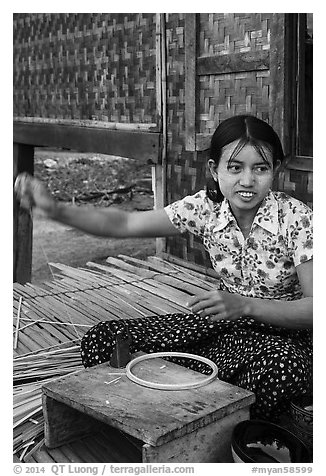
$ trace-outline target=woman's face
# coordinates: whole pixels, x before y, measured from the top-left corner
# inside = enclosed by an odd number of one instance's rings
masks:
[[[240,214],[242,215],[247,212],[251,215],[256,212],[272,185],[274,174],[271,152],[266,147],[264,150],[268,162],[265,161],[252,145],[248,144],[244,146],[241,150],[230,162],[229,160],[233,152],[239,141],[237,140],[224,147],[218,166],[211,159],[209,166],[213,178],[218,180],[221,192],[228,200],[232,210],[235,215]]]

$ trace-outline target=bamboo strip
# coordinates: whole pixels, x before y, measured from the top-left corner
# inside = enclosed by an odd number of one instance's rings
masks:
[[[160,274],[164,274],[175,273],[176,271],[177,270],[173,270],[168,266],[164,263],[165,264],[158,264],[153,262],[150,258],[152,258],[153,257],[149,257],[144,261],[131,256],[128,256],[121,254],[117,256],[127,262],[133,263],[138,267],[142,267],[151,271],[155,272],[159,272]]]
[[[15,357],[15,360],[22,358],[24,358],[31,355],[38,355],[43,352],[45,352],[51,349],[58,347],[63,347],[67,345],[72,345],[73,342],[77,340],[75,339],[72,341],[67,341],[50,346],[46,348],[40,348],[40,347],[35,350],[29,352],[24,354],[20,354],[19,356]]]
[[[45,449],[45,445],[43,450],[42,452],[42,447],[37,451],[34,453],[33,454],[33,459],[34,459],[36,463],[44,463],[42,464],[49,463],[56,463],[56,462]]]
[[[36,414],[38,412],[42,410],[42,406],[43,405],[39,406],[30,412],[30,413],[23,417],[14,424],[14,428],[15,428],[24,421],[29,418]]]
[[[17,349],[18,341],[19,326],[20,322],[20,318],[22,302],[22,296],[19,301],[19,304],[17,316],[16,328],[15,332],[14,347],[15,351]]]
[[[13,357],[15,358],[21,354],[22,353],[27,353],[31,351],[30,347],[27,346],[25,341],[24,339],[20,339],[19,345],[15,351],[13,348]]]
[[[47,447],[46,451],[56,462],[61,463],[71,463],[71,461],[65,454],[62,450],[63,448],[61,447],[59,448],[54,448],[48,449]],[[76,461],[77,463],[81,461]],[[45,451],[45,446],[44,449]]]
[[[178,289],[182,289],[183,288],[189,290],[190,293],[194,293],[198,292],[198,288],[208,290],[216,288],[216,285],[211,284],[207,282],[192,275],[183,273],[171,266],[163,266],[154,264],[152,265],[153,271],[148,272],[154,274],[145,276],[147,275],[140,271],[141,267],[140,263],[145,263],[142,261],[136,259],[132,257],[125,257],[129,260],[135,263],[136,266],[133,267],[133,269],[139,275],[150,277],[159,281],[168,282],[165,276],[172,279],[170,284]],[[110,257],[110,261],[118,266],[120,264],[115,258],[114,262]],[[88,261],[87,266],[96,266],[96,264]],[[124,255],[119,255],[120,257],[125,258]],[[132,267],[128,269],[132,272]],[[148,267],[152,267],[149,264]]]
[[[65,457],[72,463],[81,463],[82,461],[80,459],[71,448],[69,444],[65,444],[60,447],[60,450]],[[87,462],[85,461],[84,461],[85,463]]]
[[[67,322],[51,321],[39,319],[37,320],[33,320],[30,318],[22,318],[19,320],[23,321],[27,321],[30,323],[23,325],[25,326],[20,327],[20,331],[35,324],[50,324],[54,326],[75,326],[79,327],[88,328],[92,326],[88,324],[74,324]]]
[[[149,310],[146,307],[146,302],[140,298],[140,296],[135,294],[131,295],[123,290],[121,286],[115,290],[115,296],[112,296],[113,291],[106,289],[102,289],[101,294],[110,302],[115,301],[118,308],[121,302],[129,305],[130,309],[125,308],[125,312],[124,317],[131,318],[138,318],[147,316],[149,314]],[[130,310],[131,308],[134,311],[130,312]],[[156,312],[151,310],[150,312]],[[137,315],[135,312],[136,309]]]
[[[72,296],[63,295],[60,301],[61,305],[67,306],[70,312],[70,315],[75,317],[75,321],[79,323],[87,323],[92,324],[97,321],[102,314],[97,311],[94,307],[89,306],[88,298],[84,291],[80,291]],[[63,310],[64,312],[65,306]]]
[[[79,315],[74,313],[74,317],[72,314],[71,310],[63,301],[63,297],[58,298],[57,296],[47,296],[42,299],[42,304],[47,311],[48,312],[53,313],[53,316],[57,316],[57,312],[62,312],[61,316],[64,316],[64,319],[68,319],[68,321],[74,324],[73,317],[77,320],[77,323],[82,323]],[[75,334],[75,337],[80,338],[80,336],[77,328],[73,326],[72,335]]]
[[[58,344],[55,345],[48,348],[43,349],[39,349],[32,354],[21,355],[14,360],[14,363],[18,361],[23,361],[26,359],[39,359],[40,356],[49,356],[62,354],[67,352],[72,351],[79,349],[79,346],[70,341],[66,341],[66,342]],[[58,349],[54,348],[56,347],[60,347]]]
[[[134,293],[139,297],[136,299],[140,299],[141,304],[149,310],[153,314],[159,314],[179,312],[183,312],[183,308],[181,308],[176,304],[168,301],[158,296],[155,296],[150,292],[141,288],[136,288],[138,292],[134,291]],[[135,290],[135,286],[132,286],[132,289]]]
[[[121,259],[113,257],[110,257],[106,259],[106,261],[109,265],[114,266],[122,270],[124,270],[138,276],[149,278],[153,277],[156,273],[153,271],[147,270],[138,266],[138,267],[126,262]],[[88,262],[87,265],[88,267]]]
[[[65,332],[64,328],[61,327],[58,331],[55,326],[65,324],[73,326],[69,323],[63,323],[57,319],[55,315],[50,317],[52,326],[48,325],[46,329],[44,327],[44,313],[42,313],[42,306],[37,306],[39,307],[34,309],[30,307],[28,315],[32,317],[23,318],[23,320],[32,321],[21,328],[22,333],[24,330],[32,325],[37,325],[37,329],[41,329],[41,332],[45,332],[48,334],[52,334],[57,340],[61,341],[71,337],[71,331]]]
[[[150,280],[146,278],[140,279],[136,281],[134,279],[134,275],[129,272],[122,270],[118,269],[110,268],[100,265],[99,266],[104,270],[109,273],[111,273],[119,277],[126,282],[134,282],[135,286],[140,286],[140,283],[146,283],[158,288],[159,295],[165,297],[162,293],[162,286],[157,286],[155,282]],[[176,302],[175,299],[180,299],[181,302],[185,300],[188,296],[184,293],[178,290],[174,290],[170,287],[168,296],[170,298],[174,297],[173,302]],[[165,286],[165,292],[167,289]]]
[[[56,296],[48,296],[45,298],[37,301],[38,306],[42,309],[45,317],[51,320],[54,319],[60,321],[67,320],[74,324],[85,324],[85,318],[79,314],[81,313],[75,311],[71,305],[73,301],[73,299],[62,296],[58,300]],[[75,337],[79,337],[78,333],[75,332]],[[69,335],[71,336],[73,332],[69,331]]]
[[[30,283],[26,283],[26,287],[25,289],[33,290],[34,294],[35,292],[35,297],[41,297],[46,295],[49,294],[49,291],[35,284]],[[47,282],[46,282],[42,284],[46,286],[47,284]]]
[[[90,323],[95,324],[104,319],[108,316],[112,315],[112,318],[116,318],[115,314],[109,307],[109,302],[107,308],[103,308],[96,302],[90,302],[90,296],[84,291],[80,291],[75,297],[74,299],[68,302],[68,300],[66,301],[69,306],[75,309],[79,312],[85,323],[85,320]]]
[[[25,299],[27,300],[31,298],[32,297],[30,293],[27,291],[25,286],[19,283],[15,282],[13,285],[13,287],[17,293]]]
[[[208,282],[214,284],[219,281],[217,273],[212,269],[212,270],[201,267],[200,271],[193,268],[199,268],[199,266],[193,264],[188,262],[184,262],[180,259],[172,257],[167,260],[160,257],[154,256],[156,257],[152,256],[147,259],[152,262],[162,262],[166,264],[166,265],[170,265],[172,269],[175,268],[190,276],[194,276],[198,278]]]
[[[24,332],[22,332],[20,338],[19,346],[17,347],[17,351],[21,351],[20,350],[23,346],[28,349],[28,352],[33,352],[39,350],[41,347],[40,343],[38,340],[34,340],[30,335],[28,335]],[[34,337],[36,337],[35,335],[34,333]]]
[[[50,291],[48,294],[51,295],[61,295],[66,293],[67,292],[73,292],[71,293],[78,291],[78,288],[74,286],[74,281],[73,283],[72,279],[70,283],[65,283],[67,282],[61,277],[54,280],[49,281],[46,283]]]
[[[187,294],[179,292],[180,293],[172,293],[170,289],[166,287],[160,286],[153,286],[153,283],[145,281],[139,281],[138,283],[134,282],[134,286],[144,290],[146,290],[155,296],[158,296],[162,298],[177,304],[185,310],[185,312],[189,312],[188,311],[187,307],[183,306],[182,302],[183,303],[187,301],[189,297]]]
[[[27,336],[32,340],[37,343],[38,348],[42,348],[51,346],[56,344],[58,340],[56,336],[51,333],[50,333],[45,330],[43,330],[42,326],[41,326],[37,324],[31,328],[31,327],[24,329],[23,333],[25,337],[26,336]],[[65,336],[61,333],[62,335],[60,340],[64,340]]]
[[[23,331],[26,336],[27,334],[37,342],[43,343],[43,347],[49,344],[53,343],[53,339],[63,341],[72,336],[70,331],[66,331],[62,332],[62,330],[59,331],[53,327],[46,330],[41,330],[43,329],[42,325],[36,324],[36,328],[34,329],[25,328]],[[45,298],[36,298],[35,302],[24,303],[25,308],[28,308],[24,315],[30,316],[36,320],[40,317],[43,318],[48,316],[44,312],[44,303]],[[55,319],[55,314],[54,316],[52,312],[50,320]]]
[[[187,310],[182,304],[180,308],[180,301],[185,303],[185,297],[187,300],[188,296],[184,293],[180,294],[178,291],[170,287],[164,287],[165,295],[162,292],[163,285],[159,286],[154,281],[142,279],[136,281],[134,280],[130,281],[129,276],[124,281],[129,284],[133,284],[134,286],[148,291],[152,294],[159,295],[164,298],[168,297],[169,301],[173,302],[174,305],[178,305],[180,312],[184,312],[184,311],[188,312],[188,308]],[[139,284],[141,283],[145,283],[146,280],[146,284]],[[152,286],[152,290],[150,287],[148,286]]]
[[[183,308],[179,307],[177,304],[169,302],[165,299],[163,299],[159,296],[152,295],[153,293],[146,290],[142,287],[137,287],[134,285],[127,284],[123,287],[127,290],[131,290],[136,297],[137,303],[140,298],[140,302],[150,310],[155,311],[154,313],[162,314],[162,311],[166,310],[168,312],[174,312],[178,311],[182,312]]]
[[[25,456],[24,462],[32,462],[30,463],[36,462],[33,457],[33,453],[35,453],[38,449],[44,445],[44,438],[40,440],[29,453],[28,452]]]
[[[111,292],[111,296],[108,292],[103,292],[103,288],[96,290],[96,294],[94,291],[86,291],[92,297],[92,301],[96,299],[99,304],[103,305],[103,310],[104,308],[105,312],[109,305],[111,311],[113,310],[119,315],[123,314],[128,316],[130,313],[135,317],[141,317],[143,314],[138,311],[137,308],[130,303],[126,300],[123,300],[115,295],[115,297]]]
[[[84,270],[80,268],[77,269],[69,267],[69,266],[57,263],[51,263],[51,266],[53,266],[57,268],[62,272],[70,277],[71,277],[77,280],[76,284],[77,284],[79,279],[84,286],[85,286],[85,284],[94,286],[94,280],[96,283],[96,278],[93,277],[95,276],[90,276],[90,273],[86,270]]]

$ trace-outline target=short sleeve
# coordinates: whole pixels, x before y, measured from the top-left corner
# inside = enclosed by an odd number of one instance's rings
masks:
[[[301,202],[298,202],[290,207],[289,214],[288,228],[289,236],[289,247],[295,267],[313,258],[313,213],[310,208]]]
[[[188,196],[165,207],[166,212],[173,225],[182,233],[188,231],[198,236],[202,236],[204,231],[205,224],[207,220],[207,216],[209,212],[207,203],[206,192],[203,190],[194,195]]]

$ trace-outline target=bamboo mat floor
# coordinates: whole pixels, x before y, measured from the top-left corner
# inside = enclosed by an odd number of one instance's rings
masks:
[[[13,316],[14,362],[14,459],[29,462],[64,462],[78,460],[79,456],[89,454],[88,461],[93,462],[90,440],[80,441],[78,448],[70,445],[63,450],[46,450],[43,443],[43,420],[41,396],[41,383],[83,369],[79,353],[79,343],[85,332],[94,325],[103,320],[134,318],[170,313],[190,311],[185,305],[189,297],[200,290],[209,290],[216,287],[216,279],[178,264],[172,263],[157,257],[150,257],[145,261],[122,255],[117,258],[108,258],[105,266],[90,262],[86,268],[73,268],[66,265],[55,263],[51,264],[55,279],[40,285],[14,283]],[[99,451],[95,456],[99,462],[108,457]],[[110,462],[116,462],[117,456],[113,450]],[[110,438],[107,434],[98,438]]]

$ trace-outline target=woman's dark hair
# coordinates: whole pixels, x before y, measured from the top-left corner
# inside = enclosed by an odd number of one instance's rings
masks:
[[[229,118],[221,122],[213,134],[211,141],[209,158],[213,160],[218,165],[221,157],[223,147],[239,139],[239,143],[231,154],[230,161],[241,151],[244,146],[248,144],[252,145],[261,156],[264,161],[268,162],[265,151],[266,147],[272,154],[273,164],[274,168],[277,162],[283,163],[284,159],[284,152],[279,138],[275,131],[269,124],[262,120],[250,115],[238,115]],[[206,189],[208,197],[215,202],[221,202],[224,198],[220,190],[217,182],[210,178],[208,180]]]

